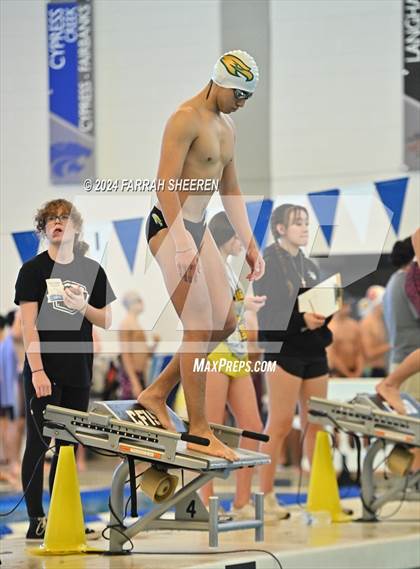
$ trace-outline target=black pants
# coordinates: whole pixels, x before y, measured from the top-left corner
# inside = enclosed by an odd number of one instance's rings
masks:
[[[25,500],[29,517],[44,517],[44,512],[42,503],[44,459],[39,460],[40,455],[45,454],[46,447],[50,442],[50,438],[40,437],[38,430],[42,435],[43,423],[43,412],[47,404],[51,404],[63,407],[84,411],[88,409],[90,387],[80,387],[60,386],[52,385],[52,396],[37,398],[31,379],[25,375],[24,380],[26,423],[27,434],[25,450],[22,463],[22,483],[25,493]],[[57,440],[50,471],[49,482],[50,494],[52,491],[60,444],[68,444]]]

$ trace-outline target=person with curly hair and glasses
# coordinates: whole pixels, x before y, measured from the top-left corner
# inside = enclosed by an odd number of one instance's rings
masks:
[[[111,322],[111,303],[115,297],[104,270],[97,262],[85,256],[88,246],[81,238],[83,223],[80,213],[70,202],[64,199],[51,200],[38,210],[35,217],[36,229],[47,241],[48,249],[24,263],[19,272],[15,287],[15,303],[20,306],[25,353],[23,374],[26,415],[26,445],[22,463],[22,481],[29,520],[27,539],[42,539],[45,533],[46,521],[42,502],[43,484],[44,455],[50,439],[42,436],[43,422],[43,413],[48,403],[85,412],[88,408],[93,358],[92,325],[109,329]],[[55,451],[50,472],[49,485],[52,492],[60,442],[56,441]]]

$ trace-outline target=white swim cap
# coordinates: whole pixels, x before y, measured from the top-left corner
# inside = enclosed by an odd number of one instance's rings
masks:
[[[227,88],[240,89],[252,93],[255,91],[259,78],[259,73],[257,65],[253,57],[246,52],[239,50],[234,50],[224,54],[219,58],[214,67],[211,79],[219,86]]]

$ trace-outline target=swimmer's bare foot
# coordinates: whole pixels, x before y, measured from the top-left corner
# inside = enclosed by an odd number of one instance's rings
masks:
[[[406,411],[398,389],[392,385],[388,385],[384,382],[380,382],[376,387],[377,393],[398,413],[404,415],[406,414]]]
[[[146,409],[156,415],[157,418],[161,424],[164,429],[174,432],[176,432],[176,429],[171,420],[168,413],[166,405],[166,400],[153,394],[147,389],[140,393],[137,399],[138,403]]]
[[[191,434],[197,435],[206,438],[210,440],[210,446],[205,446],[192,443],[188,443],[187,447],[191,450],[202,453],[223,458],[228,460],[232,462],[238,459],[237,455],[231,448],[227,446],[223,443],[214,435],[212,431],[204,433],[194,433],[190,431],[190,435]]]

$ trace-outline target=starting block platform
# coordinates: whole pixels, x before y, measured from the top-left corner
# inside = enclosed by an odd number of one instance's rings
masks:
[[[420,447],[420,405],[406,393],[401,395],[407,411],[407,415],[400,415],[393,411],[376,395],[359,394],[348,403],[328,400],[312,397],[309,403],[309,418],[311,422],[333,427],[348,433],[369,436],[370,444],[364,460],[361,477],[361,496],[363,508],[362,521],[377,521],[377,512],[388,502],[397,500],[404,501],[420,501],[420,471],[409,472],[414,456],[409,452],[410,448]],[[377,467],[377,454],[390,444],[394,444],[393,448],[386,457],[385,463],[395,477],[392,486],[380,494],[374,475]]]
[[[217,547],[219,532],[247,529],[254,529],[256,542],[264,540],[264,518],[263,493],[255,494],[255,519],[246,521],[220,520],[218,513],[219,501],[217,497],[210,497],[209,511],[202,502],[197,490],[214,478],[226,478],[235,470],[267,464],[270,460],[268,455],[238,448],[241,437],[264,441],[268,440],[267,435],[211,423],[212,432],[225,444],[236,451],[237,459],[233,462],[189,449],[187,444],[192,443],[206,446],[210,441],[187,433],[188,422],[184,421],[168,408],[172,420],[178,432],[164,430],[155,415],[142,407],[135,401],[107,401],[94,403],[90,412],[82,412],[51,405],[47,406],[44,415],[45,420],[43,432],[46,436],[115,453],[123,459],[114,471],[109,504],[110,512],[110,537],[109,552],[113,554],[125,553],[124,544],[143,530],[204,530],[209,532],[209,546]],[[126,481],[130,479],[131,495],[131,516],[136,513],[136,484],[135,461],[147,462],[151,467],[141,475],[140,487],[157,505],[144,516],[127,527],[124,522],[125,513],[124,488]],[[186,470],[196,472],[197,476],[183,487],[178,488],[178,478],[171,471]],[[171,507],[175,509],[175,519],[162,519]]]

